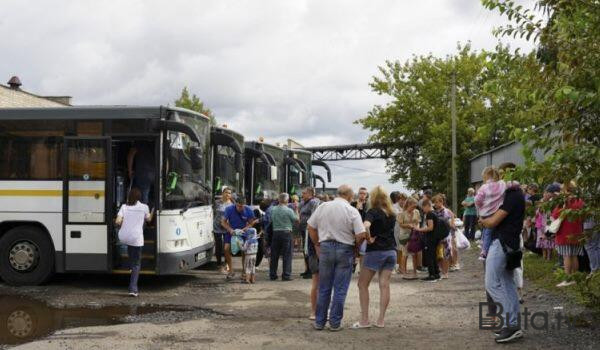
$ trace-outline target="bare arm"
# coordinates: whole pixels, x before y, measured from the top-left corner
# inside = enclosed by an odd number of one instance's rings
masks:
[[[224,216],[221,221],[221,225],[231,234],[233,231],[233,230],[228,221]]]
[[[155,213],[155,209],[153,208],[146,218],[147,223],[148,222],[151,222],[153,218]]]
[[[123,221],[123,217],[121,216],[117,216],[115,220],[115,224],[118,226],[122,226],[121,225]]]
[[[426,223],[426,226],[421,228],[418,227],[413,229],[417,230],[416,231],[424,233],[433,231],[434,227],[433,222],[434,221],[429,219]]]
[[[320,245],[318,235],[318,230],[309,225],[307,226],[308,230],[309,236],[312,242],[317,253],[317,255],[320,255]]]
[[[502,209],[497,210],[492,216],[489,217],[484,219],[480,219],[479,221],[481,225],[487,228],[493,228],[495,227],[505,219],[508,214],[508,212]]]

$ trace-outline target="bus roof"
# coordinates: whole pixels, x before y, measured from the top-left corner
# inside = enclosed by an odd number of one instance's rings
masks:
[[[110,119],[161,119],[165,117],[167,111],[176,111],[191,114],[208,120],[209,118],[199,113],[183,108],[159,106],[124,106],[116,105],[114,106],[83,106],[38,108],[0,108],[0,120],[64,120],[87,120]]]

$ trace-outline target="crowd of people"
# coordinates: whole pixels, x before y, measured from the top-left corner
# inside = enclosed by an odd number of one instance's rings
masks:
[[[449,278],[449,272],[460,271],[461,232],[460,225],[464,227],[464,240],[480,240],[481,250],[479,256],[485,270],[485,288],[488,301],[488,316],[502,325],[495,338],[498,343],[513,341],[523,336],[518,320],[523,282],[522,254],[525,248],[540,255],[543,259],[551,260],[558,254],[557,267],[564,269],[565,280],[556,287],[567,287],[576,283],[571,275],[589,266],[590,276],[598,271],[600,262],[600,235],[596,234],[582,243],[584,230],[596,231],[596,224],[591,220],[564,213],[584,208],[585,203],[575,195],[576,185],[572,182],[548,184],[541,195],[537,184],[522,185],[514,181],[503,181],[503,170],[488,166],[482,173],[483,182],[478,189],[469,188],[462,204],[462,221],[448,208],[446,195],[429,190],[410,195],[396,191],[389,194],[380,185],[369,191],[361,186],[356,195],[349,185],[340,185],[335,196],[319,197],[311,186],[303,189],[301,199],[283,192],[274,201],[262,203],[259,210],[246,205],[244,196],[234,197],[230,189],[225,188],[219,201],[215,203],[214,229],[216,258],[228,280],[235,277],[232,255],[242,252],[242,282],[252,284],[256,282],[256,269],[264,255],[269,257],[269,280],[292,281],[292,265],[294,245],[303,253],[305,270],[301,278],[312,279],[310,295],[311,315],[315,330],[323,330],[327,322],[331,331],[341,330],[344,306],[352,275],[358,272],[358,289],[361,312],[360,319],[351,325],[351,329],[385,327],[385,314],[390,301],[390,281],[395,273],[405,280],[415,280],[422,273],[421,281],[434,282]],[[144,222],[152,220],[153,213],[143,201],[144,193],[134,186],[114,221],[120,226],[119,240],[127,245],[132,271],[129,295],[138,296],[137,283]],[[379,287],[379,313],[374,323],[369,318],[369,286],[376,274]],[[278,276],[280,259],[282,263],[282,274]],[[502,315],[497,314],[497,305],[501,305]]]

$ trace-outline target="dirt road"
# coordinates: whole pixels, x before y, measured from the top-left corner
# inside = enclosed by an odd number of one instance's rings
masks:
[[[260,272],[258,284],[250,286],[227,281],[216,271],[196,271],[185,276],[163,278],[142,276],[141,296],[136,299],[124,296],[127,280],[126,276],[60,276],[48,285],[39,287],[15,288],[0,285],[0,295],[24,295],[45,302],[55,312],[65,312],[57,329],[78,325],[76,317],[83,318],[112,312],[105,306],[113,305],[113,312],[145,306],[148,311],[120,319],[135,323],[115,324],[114,318],[109,321],[90,323],[107,325],[59,330],[44,338],[18,346],[17,349],[240,349],[391,349],[406,348],[429,349],[453,348],[458,349],[484,349],[494,345],[492,332],[478,329],[478,303],[485,300],[483,285],[483,270],[474,250],[463,253],[462,271],[450,273],[450,279],[435,283],[402,280],[398,275],[393,275],[391,304],[388,310],[385,329],[352,330],[346,329],[341,332],[314,331],[307,317],[309,313],[308,293],[310,282],[299,278],[289,282],[270,282],[264,269]],[[598,343],[595,331],[589,328],[582,328],[542,331],[528,330],[523,341],[505,347],[523,349],[596,348]],[[579,313],[582,309],[564,304],[560,297],[550,295],[526,285],[525,304],[530,310],[556,313],[555,307],[562,307],[561,312]],[[355,276],[348,295],[344,320],[346,327],[359,318],[358,295]],[[371,290],[371,305],[373,314],[377,313],[378,299],[377,283],[373,283]],[[302,260],[296,259],[294,263],[295,272],[301,272]],[[71,315],[72,309],[80,312]]]

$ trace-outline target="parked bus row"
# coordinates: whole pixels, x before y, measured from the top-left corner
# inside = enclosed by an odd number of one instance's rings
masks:
[[[313,160],[311,152],[247,140],[241,134],[227,128],[211,126],[207,116],[185,109],[164,107],[83,106],[79,107],[50,108],[0,109],[0,244],[0,278],[12,285],[31,285],[43,283],[55,273],[130,273],[126,266],[127,254],[119,243],[114,218],[132,186],[141,187],[144,201],[156,211],[155,219],[145,226],[141,273],[162,275],[179,273],[207,263],[212,257],[214,242],[212,230],[213,203],[226,186],[237,195],[245,196],[248,204],[257,207],[262,201],[274,199],[280,191],[299,195],[302,187],[314,185],[318,179],[324,187],[325,180],[312,172],[313,165],[326,167],[329,182],[332,174],[325,163]]]

